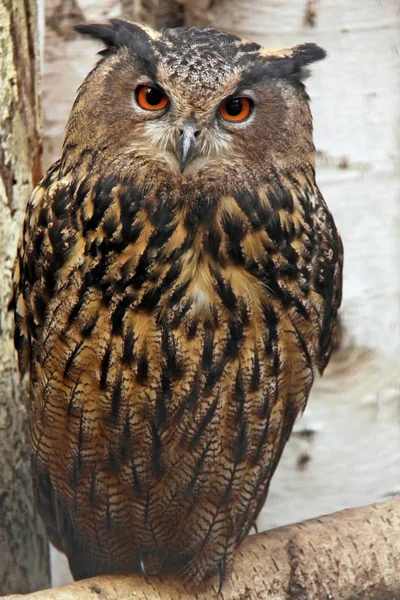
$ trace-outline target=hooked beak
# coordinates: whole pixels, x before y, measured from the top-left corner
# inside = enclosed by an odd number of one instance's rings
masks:
[[[180,163],[180,168],[182,174],[188,164],[192,159],[194,157],[196,145],[196,137],[197,131],[194,120],[191,118],[186,124],[183,129],[180,136],[177,148],[177,153]]]

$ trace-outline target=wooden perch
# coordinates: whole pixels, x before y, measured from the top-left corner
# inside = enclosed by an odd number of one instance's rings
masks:
[[[184,600],[254,600],[399,600],[400,593],[400,499],[395,499],[389,502],[344,511],[248,537],[237,552],[232,574],[227,579],[218,597],[218,577],[212,580],[194,593],[188,593],[176,577],[151,578],[149,585],[138,575],[114,575],[97,577],[61,587],[22,596],[5,596],[6,600],[18,598],[28,600]]]

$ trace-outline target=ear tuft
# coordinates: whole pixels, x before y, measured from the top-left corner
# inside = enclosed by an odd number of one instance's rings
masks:
[[[326,51],[316,44],[314,43],[304,43],[293,48],[293,53],[292,55],[297,67],[299,69],[307,65],[325,58],[327,54]]]
[[[283,78],[300,81],[305,79],[308,75],[307,65],[322,59],[326,58],[326,51],[314,43],[305,43],[292,48],[275,51],[271,51],[267,49],[262,49],[260,53],[262,60],[255,65],[250,72],[254,80]]]
[[[152,39],[145,29],[136,24],[118,19],[110,19],[110,24],[84,24],[75,26],[74,29],[78,32],[82,34],[101,41],[105,44],[106,48],[100,51],[99,54],[106,57],[114,53],[121,48],[127,48],[134,54],[136,62],[141,68],[145,72],[151,77],[155,77],[156,69],[156,60],[152,46]]]
[[[116,47],[116,37],[114,28],[112,26],[103,24],[80,24],[75,26],[74,25],[74,30],[83,35],[86,35],[94,39],[102,41],[108,48]]]
[[[105,44],[108,49],[118,49],[122,47],[129,47],[138,52],[141,50],[148,50],[150,39],[146,32],[139,25],[118,19],[110,19],[110,24],[83,24],[74,26],[74,30],[82,34],[101,41]]]

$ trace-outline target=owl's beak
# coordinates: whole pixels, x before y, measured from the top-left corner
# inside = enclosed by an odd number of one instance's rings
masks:
[[[177,153],[180,163],[180,168],[182,174],[186,167],[191,160],[194,156],[196,147],[196,137],[198,132],[195,125],[193,118],[190,118],[189,120],[181,131],[181,134],[178,143],[177,149]]]

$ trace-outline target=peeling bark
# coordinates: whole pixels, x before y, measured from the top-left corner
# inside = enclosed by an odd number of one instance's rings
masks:
[[[151,578],[149,585],[138,575],[125,575],[103,576],[82,581],[59,588],[25,596],[25,600],[89,600],[94,599],[111,600],[288,600],[393,600],[400,597],[400,500],[394,500],[387,503],[349,510],[281,528],[247,538],[236,554],[233,571],[227,578],[222,593],[218,595],[218,576],[193,593],[189,593],[175,577]],[[14,600],[18,596],[8,596],[5,600]]]
[[[43,526],[35,510],[31,482],[25,385],[20,384],[13,342],[13,329],[10,314],[6,311],[11,291],[11,274],[26,201],[30,191],[40,176],[41,135],[40,128],[41,118],[39,106],[39,61],[36,2],[32,0],[3,0],[0,4],[0,245],[0,485],[0,593],[26,592],[44,587],[49,584],[48,545]]]

